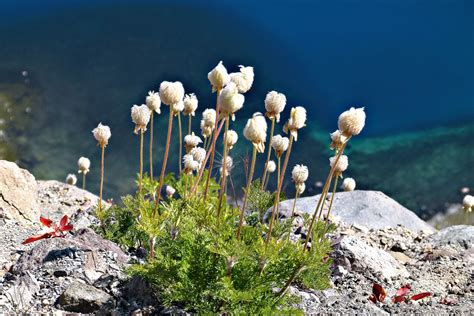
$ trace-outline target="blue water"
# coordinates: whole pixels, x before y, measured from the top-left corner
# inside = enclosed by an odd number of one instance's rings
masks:
[[[277,90],[285,93],[291,106],[302,105],[308,108],[312,125],[302,132],[302,143],[315,129],[328,132],[335,129],[338,114],[350,106],[365,106],[368,116],[367,126],[360,137],[388,136],[408,131],[418,131],[443,126],[455,126],[472,123],[474,115],[474,1],[441,0],[421,1],[369,0],[344,0],[322,1],[311,0],[213,1],[121,1],[113,0],[68,1],[2,0],[0,4],[0,70],[27,70],[32,81],[40,88],[42,99],[40,108],[32,111],[35,121],[30,128],[31,148],[25,148],[23,165],[36,171],[38,177],[62,179],[66,173],[74,171],[76,156],[87,155],[97,160],[97,153],[89,131],[100,121],[111,125],[113,136],[109,152],[109,169],[122,183],[108,186],[108,193],[115,196],[128,192],[137,160],[128,148],[136,148],[137,142],[131,131],[129,108],[135,103],[142,103],[146,91],[157,87],[162,80],[182,80],[187,91],[198,94],[201,109],[214,103],[206,74],[221,59],[233,72],[239,64],[255,66],[256,78],[254,87],[246,97],[246,104],[237,126],[254,111],[263,111],[263,99],[268,90]],[[157,148],[157,165],[161,148]],[[160,130],[156,137],[165,137]],[[375,183],[365,183],[369,189]]]

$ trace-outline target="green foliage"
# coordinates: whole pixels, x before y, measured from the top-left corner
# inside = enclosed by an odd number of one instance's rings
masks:
[[[194,313],[256,314],[288,313],[293,315],[299,313],[292,306],[296,298],[286,295],[286,284],[297,283],[305,287],[325,288],[329,283],[329,262],[325,259],[331,247],[328,240],[316,237],[323,227],[318,225],[315,236],[319,242],[313,242],[311,250],[303,252],[301,243],[294,244],[288,240],[289,223],[277,224],[268,245],[265,244],[266,228],[262,221],[263,213],[273,204],[274,195],[260,190],[257,183],[253,184],[249,200],[255,212],[244,219],[251,224],[243,227],[240,240],[236,235],[240,210],[224,202],[218,218],[218,194],[219,186],[212,178],[207,201],[203,197],[205,179],[200,182],[194,195],[189,194],[196,177],[185,175],[178,179],[167,177],[167,184],[173,186],[177,191],[174,197],[163,200],[155,214],[152,196],[158,184],[145,177],[143,183],[143,194],[135,197],[129,196],[123,198],[121,206],[115,205],[107,210],[105,223],[106,237],[127,246],[143,245],[149,248],[149,239],[154,238],[154,258],[150,258],[146,264],[132,266],[129,270],[130,274],[142,276],[153,285],[165,306],[175,305]]]

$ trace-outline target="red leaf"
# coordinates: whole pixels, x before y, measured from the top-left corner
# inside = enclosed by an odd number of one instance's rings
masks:
[[[402,302],[405,300],[405,296],[395,296],[392,300],[393,303],[397,303]]]
[[[368,299],[374,303],[378,302],[377,301],[376,297],[374,295],[370,295]]]
[[[410,299],[413,300],[417,300],[422,299],[424,298],[433,295],[429,292],[421,292],[423,293],[419,293],[412,296],[411,297]]]
[[[411,288],[412,287],[408,284],[398,289],[395,295],[395,296],[399,297],[397,296],[406,296],[409,292]]]
[[[68,224],[64,226],[60,229],[63,233],[64,232],[71,231],[73,229],[73,225],[72,224]]]
[[[375,283],[374,282],[372,292],[373,290],[373,295],[374,295],[377,301],[382,302],[384,301],[386,297],[386,293],[384,289],[381,285]]]
[[[47,227],[51,227],[51,226],[53,222],[53,221],[47,218],[41,217],[40,215],[40,221],[43,225]]]
[[[24,241],[22,243],[23,245],[43,239],[45,239],[51,237],[51,233],[45,233],[43,234],[35,235],[28,238]]]
[[[67,215],[64,215],[61,219],[59,224],[60,230],[63,230],[63,227],[67,225],[68,224],[68,220],[69,220]]]

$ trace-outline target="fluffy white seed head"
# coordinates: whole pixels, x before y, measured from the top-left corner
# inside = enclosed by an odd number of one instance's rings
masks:
[[[85,157],[80,157],[78,160],[77,165],[78,163],[78,173],[81,174],[87,174],[89,171],[91,163],[89,159]]]
[[[183,113],[184,115],[188,115],[195,116],[195,112],[198,107],[198,100],[194,93],[190,93],[192,94],[187,94],[184,98],[184,109]]]
[[[304,182],[300,183],[296,183],[295,186],[296,191],[298,195],[300,195],[304,193],[305,189],[305,187],[306,187]]]
[[[253,143],[253,145],[257,148],[257,152],[263,153],[265,148],[265,143],[266,137],[267,125],[266,121],[264,117],[261,113],[257,112],[253,116],[252,118],[248,120],[243,132],[245,138]]]
[[[200,126],[202,135],[205,139],[211,136],[214,128],[214,126],[210,126],[206,124],[204,120],[201,120]]]
[[[66,178],[66,183],[70,185],[76,185],[77,182],[77,178],[75,174],[68,174]]]
[[[305,108],[299,106],[297,107],[293,107],[291,110],[290,117],[284,127],[284,130],[287,134],[288,132],[293,136],[295,141],[297,141],[297,130],[300,129],[305,126],[306,119],[307,117]]]
[[[194,171],[196,171],[199,167],[199,162],[195,160],[192,154],[187,154],[183,156],[184,173],[189,174],[190,174]]]
[[[284,94],[276,92],[277,91],[271,91],[266,95],[265,102],[265,108],[267,112],[266,113],[267,117],[271,118],[275,118],[278,123],[280,120],[280,113],[284,110],[286,103],[286,97]]]
[[[192,134],[188,135],[187,134],[184,138],[184,141],[186,149],[186,152],[189,153],[194,147],[198,146],[199,143],[202,143],[202,141],[200,137],[195,135],[193,131]]]
[[[181,101],[174,103],[170,106],[170,110],[172,111],[175,116],[177,115],[184,110],[184,103],[181,99]]]
[[[200,164],[205,160],[206,155],[206,151],[204,148],[198,147],[194,147],[190,152],[190,154],[194,157],[192,158]]]
[[[349,137],[354,135],[358,135],[362,130],[365,124],[366,115],[363,108],[358,108],[356,109],[352,107],[350,109],[344,112],[339,116],[338,123],[338,127],[341,132],[344,136]]]
[[[273,160],[269,160],[271,161],[268,161],[267,167],[267,171],[268,173],[272,173],[276,171],[276,164]]]
[[[347,192],[348,191],[354,191],[356,186],[356,183],[354,179],[352,178],[345,178],[343,181],[342,186],[343,190]]]
[[[151,111],[154,111],[159,114],[161,113],[161,100],[159,95],[160,94],[154,91],[150,91],[149,90],[148,95],[146,98],[146,104]]]
[[[276,135],[272,137],[272,143],[271,145],[273,149],[274,149],[277,156],[277,157],[281,157],[283,153],[283,152],[287,150],[289,145],[289,140],[287,137],[283,137],[280,135]]]
[[[240,65],[239,68],[240,68],[240,72],[230,74],[231,80],[231,81],[235,83],[238,89],[239,93],[245,93],[251,89],[254,79],[254,72],[253,67],[247,66],[249,67],[247,67]]]
[[[94,129],[92,131],[94,137],[97,141],[99,146],[101,147],[105,147],[108,143],[108,142],[111,137],[111,131],[109,127],[110,126],[102,125],[102,123],[98,123],[100,124]]]
[[[167,184],[165,191],[166,191],[166,195],[169,197],[171,197],[175,194],[176,190],[172,187],[168,185]]]
[[[208,73],[208,78],[211,84],[212,88],[212,92],[214,92],[221,89],[231,81],[230,75],[228,73],[221,60],[218,65]]]
[[[231,171],[233,167],[233,159],[229,156],[227,156],[226,159],[226,164],[225,169],[226,167],[225,173],[225,177],[229,176]],[[223,170],[223,167],[224,161],[221,161],[220,173],[222,174]]]
[[[221,112],[224,116],[229,115],[232,117],[232,120],[236,120],[235,119],[234,113],[243,107],[245,100],[244,95],[240,94],[236,85],[234,82],[229,82],[222,90],[219,96],[219,100],[218,101],[220,106]]]
[[[331,140],[330,149],[340,149],[347,139],[347,137],[343,135],[342,134],[339,130],[336,130],[336,131],[330,134]]]
[[[329,158],[330,162],[330,167],[333,168],[333,166],[335,169],[335,174],[338,175],[342,174],[347,168],[348,166],[348,157],[345,155],[341,155],[335,167],[334,166],[335,162],[336,160],[336,156],[332,157]]]
[[[214,128],[216,121],[216,111],[213,109],[205,109],[202,114],[202,118],[204,122],[205,125],[211,126]]]
[[[134,133],[137,134],[145,132],[147,129],[146,127],[150,120],[151,111],[147,105],[143,104],[141,106],[135,105],[131,108],[131,116],[133,123],[135,123]]]
[[[162,102],[165,104],[170,106],[183,100],[184,96],[184,88],[181,82],[178,81],[174,82],[164,81],[160,84],[159,93]]]
[[[298,183],[303,183],[308,179],[309,173],[307,166],[303,165],[297,165],[299,164],[295,165],[292,171],[292,178],[293,182]]]
[[[470,212],[474,211],[474,196],[470,195],[465,195],[463,199],[463,207],[466,212]]]
[[[232,149],[234,145],[235,145],[238,140],[238,134],[233,130],[228,130],[224,138],[226,141],[228,149]]]

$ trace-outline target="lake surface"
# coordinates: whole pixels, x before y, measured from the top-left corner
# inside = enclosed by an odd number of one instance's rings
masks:
[[[304,105],[309,111],[309,122],[298,141],[292,163],[304,163],[310,166],[310,182],[322,181],[327,171],[327,134],[335,130],[339,113],[351,106],[365,106],[368,115],[366,127],[349,148],[351,165],[347,175],[356,177],[359,188],[382,190],[419,213],[428,215],[443,209],[445,204],[462,200],[459,189],[466,186],[474,189],[473,169],[474,159],[474,1],[366,1],[358,0],[313,1],[308,0],[244,1],[53,1],[7,1],[0,2],[0,103],[9,103],[0,112],[3,143],[9,146],[3,155],[32,170],[37,178],[63,180],[68,173],[75,172],[77,157],[86,156],[92,158],[93,166],[88,182],[92,191],[97,190],[99,153],[90,131],[100,122],[111,126],[113,135],[107,151],[105,193],[115,198],[132,190],[133,177],[137,170],[138,138],[133,135],[130,117],[130,106],[143,103],[147,90],[157,89],[162,80],[181,80],[187,91],[198,94],[200,110],[214,105],[214,98],[207,80],[207,72],[222,59],[229,71],[236,71],[239,64],[255,66],[255,83],[233,127],[240,132],[247,118],[255,111],[264,111],[263,100],[267,91],[276,90],[287,94],[288,106]],[[155,170],[159,170],[164,145],[166,118],[160,116],[156,133]],[[241,136],[236,153],[238,159],[251,148]],[[169,170],[178,170],[177,148],[173,148]],[[200,115],[192,124],[197,132]],[[318,192],[314,187],[308,194]]]

